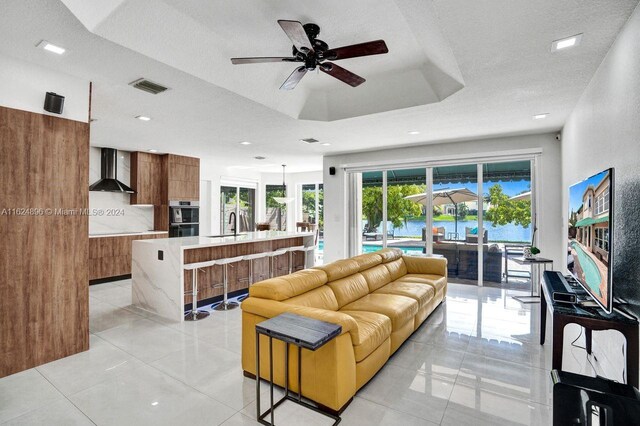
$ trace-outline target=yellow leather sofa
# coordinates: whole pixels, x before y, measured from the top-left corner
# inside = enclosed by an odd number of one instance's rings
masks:
[[[255,377],[256,366],[255,347],[255,325],[287,311],[293,313],[341,325],[342,334],[314,352],[306,350],[302,352],[302,394],[327,411],[341,412],[359,389],[379,371],[388,359],[444,299],[447,288],[447,259],[404,256],[399,249],[385,249],[374,253],[362,255],[260,282],[250,286],[249,296],[242,304],[242,365],[246,376]],[[274,382],[284,387],[284,342],[273,340]],[[291,346],[289,364],[289,388],[297,393],[297,350]],[[268,337],[261,336],[261,377],[269,379]]]

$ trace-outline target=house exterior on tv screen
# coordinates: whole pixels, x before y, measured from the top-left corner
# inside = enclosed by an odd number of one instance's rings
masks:
[[[576,231],[576,239],[602,262],[607,266],[609,263],[609,237],[610,191],[610,173],[606,173],[602,180],[596,185],[589,185],[585,190],[582,197],[582,205],[577,214],[577,221],[575,225]]]

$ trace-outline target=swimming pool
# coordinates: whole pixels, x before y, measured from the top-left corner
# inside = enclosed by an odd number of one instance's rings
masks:
[[[422,253],[423,251],[422,247],[410,246],[392,246],[395,248],[399,248],[405,253],[409,254]],[[382,249],[382,246],[378,245],[366,244],[362,244],[362,253],[371,253]],[[323,253],[324,250],[324,245],[323,241],[319,241],[318,250]]]
[[[584,274],[587,285],[600,297],[602,297],[600,286],[602,279],[600,272],[597,265],[589,255],[587,255],[581,245],[575,242],[571,242],[572,249],[576,252],[579,264]]]

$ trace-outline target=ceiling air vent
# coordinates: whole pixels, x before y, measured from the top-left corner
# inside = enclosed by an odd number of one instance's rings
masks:
[[[267,158],[263,156],[262,156],[255,156],[254,159],[259,160],[263,160]]]
[[[304,139],[299,140],[301,141],[310,144],[318,143],[320,141],[314,138],[306,138]]]
[[[135,88],[150,93],[154,94],[158,94],[168,90],[168,88],[159,84],[153,82],[144,78],[139,79],[134,81],[129,84]]]

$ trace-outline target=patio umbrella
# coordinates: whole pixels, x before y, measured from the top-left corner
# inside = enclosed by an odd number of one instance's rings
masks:
[[[458,188],[456,189],[444,189],[436,191],[433,191],[433,205],[454,204],[455,212],[455,232],[457,235],[458,208],[457,204],[470,201],[477,201],[478,195],[466,188]],[[405,199],[426,205],[426,196],[425,192],[424,193],[406,196]]]

